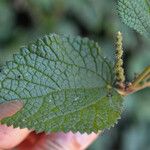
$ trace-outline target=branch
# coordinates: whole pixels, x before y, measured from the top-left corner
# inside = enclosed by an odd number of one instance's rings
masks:
[[[149,66],[144,69],[144,70],[132,83],[126,84],[123,86],[118,88],[117,90],[121,95],[126,96],[132,93],[134,93],[145,88],[150,87],[150,66]]]

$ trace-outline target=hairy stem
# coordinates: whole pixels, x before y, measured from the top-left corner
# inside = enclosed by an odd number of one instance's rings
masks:
[[[132,87],[135,87],[139,85],[142,81],[147,79],[149,77],[150,73],[150,66],[146,67],[142,73],[132,82]]]

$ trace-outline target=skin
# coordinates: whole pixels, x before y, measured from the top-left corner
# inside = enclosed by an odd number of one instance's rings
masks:
[[[15,148],[19,150],[41,150],[45,149],[45,150],[49,149],[60,150],[83,150],[91,144],[98,136],[98,134],[92,133],[90,135],[77,133],[74,134],[71,132],[64,134],[66,133],[54,133],[46,134],[42,133],[38,134],[27,129],[23,129],[15,128],[14,130],[13,126],[8,127],[4,125],[0,125],[0,150],[11,149]],[[0,105],[0,120],[3,118],[10,116],[14,114],[22,108],[22,103],[17,101],[12,101],[14,102],[11,102],[3,104]]]

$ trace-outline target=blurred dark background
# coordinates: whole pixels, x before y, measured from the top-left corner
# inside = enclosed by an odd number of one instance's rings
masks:
[[[0,67],[8,60],[12,59],[12,54],[18,51],[20,46],[25,45],[30,42],[45,34],[52,33],[66,34],[75,36],[79,35],[93,39],[99,43],[103,51],[108,58],[114,60],[115,46],[115,36],[117,31],[121,31],[123,33],[124,41],[124,65],[126,72],[127,80],[130,81],[134,78],[136,74],[141,72],[145,66],[150,65],[150,44],[149,40],[144,38],[134,31],[122,23],[117,13],[116,4],[116,0],[0,0]],[[145,89],[125,98],[124,105],[124,113],[122,114],[122,118],[115,127],[102,133],[100,137],[87,149],[90,150],[150,150],[150,89]]]

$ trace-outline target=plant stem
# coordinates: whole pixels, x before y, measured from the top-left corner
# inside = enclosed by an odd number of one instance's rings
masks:
[[[142,82],[143,80],[147,80],[145,79],[149,78],[150,74],[150,66],[149,66],[147,67],[146,67],[142,73],[132,82],[132,86],[133,88],[139,85],[141,81]]]
[[[150,87],[150,81],[148,81],[150,78],[150,66],[149,66],[144,69],[144,70],[132,83],[126,84],[123,86],[117,89],[120,94],[124,96],[126,96],[137,91],[141,90],[145,88]]]

